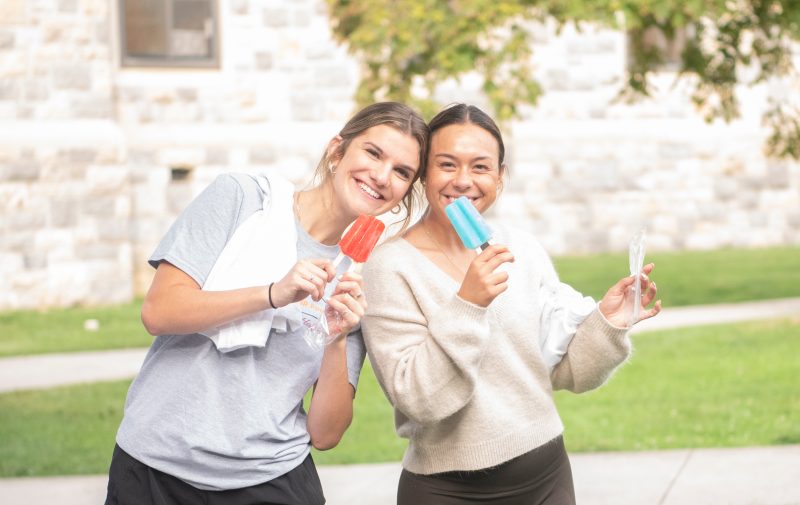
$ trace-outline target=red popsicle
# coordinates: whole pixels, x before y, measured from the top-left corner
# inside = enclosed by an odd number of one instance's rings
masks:
[[[362,263],[366,261],[374,247],[377,243],[385,228],[385,224],[374,216],[362,214],[357,219],[350,227],[340,240],[339,245],[342,252],[334,262],[334,266],[338,265],[342,258],[342,254],[346,255],[352,259],[355,263]]]

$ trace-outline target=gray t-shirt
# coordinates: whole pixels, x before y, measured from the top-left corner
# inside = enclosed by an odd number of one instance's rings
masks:
[[[141,370],[129,389],[123,419],[116,438],[118,445],[137,460],[201,489],[212,490],[236,489],[266,482],[290,471],[302,462],[310,450],[303,400],[305,394],[318,378],[324,350],[313,350],[302,337],[303,327],[291,333],[271,333],[265,348],[248,347],[221,354],[210,339],[202,335],[160,336],[155,339],[145,359]],[[238,226],[262,206],[265,196],[252,176],[228,174],[218,177],[178,218],[149,259],[152,265],[166,260],[188,274],[202,286],[217,258]],[[339,251],[338,246],[327,246],[314,241],[297,222],[297,258],[335,258]],[[365,349],[359,328],[347,336],[347,359],[350,384],[356,386],[365,355]],[[302,302],[304,318],[321,314],[322,301],[315,308],[310,298]],[[349,263],[348,258],[339,265],[339,274],[344,273]],[[328,296],[336,286],[333,281],[328,286]]]

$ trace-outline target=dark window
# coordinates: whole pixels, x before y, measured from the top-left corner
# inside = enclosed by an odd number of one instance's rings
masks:
[[[216,0],[119,0],[120,9],[122,65],[142,67],[152,66],[185,67],[218,67],[217,4]]]
[[[654,26],[650,26],[643,31],[628,31],[627,36],[627,61],[629,68],[632,62],[634,49],[645,52],[658,51],[661,61],[654,64],[650,70],[671,72],[679,71],[682,65],[682,54],[687,44],[687,38],[693,35],[693,27],[689,26],[678,28],[673,36],[668,36],[660,29]]]

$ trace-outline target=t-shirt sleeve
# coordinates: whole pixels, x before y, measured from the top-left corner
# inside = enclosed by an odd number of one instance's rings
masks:
[[[360,328],[352,332],[347,337],[346,350],[347,356],[348,378],[350,383],[354,389],[357,389],[358,382],[365,358],[366,354],[366,349]]]
[[[220,254],[239,223],[244,194],[241,186],[232,175],[219,175],[201,194],[197,196],[179,216],[162,239],[149,259],[149,264],[156,268],[161,261],[169,262],[193,278],[202,287],[207,277]]]

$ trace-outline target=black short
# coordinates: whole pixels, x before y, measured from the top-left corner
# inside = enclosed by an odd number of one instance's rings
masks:
[[[397,505],[463,505],[476,503],[498,505],[575,505],[575,497],[570,464],[561,435],[540,447],[495,467],[474,471],[456,471],[427,475],[419,475],[403,470],[399,480]]]
[[[317,471],[310,455],[295,469],[268,482],[245,488],[221,491],[207,491],[198,489],[177,478],[154,469],[138,461],[123,451],[119,446],[115,446],[110,469],[106,505],[257,505],[323,505],[325,500]]]

